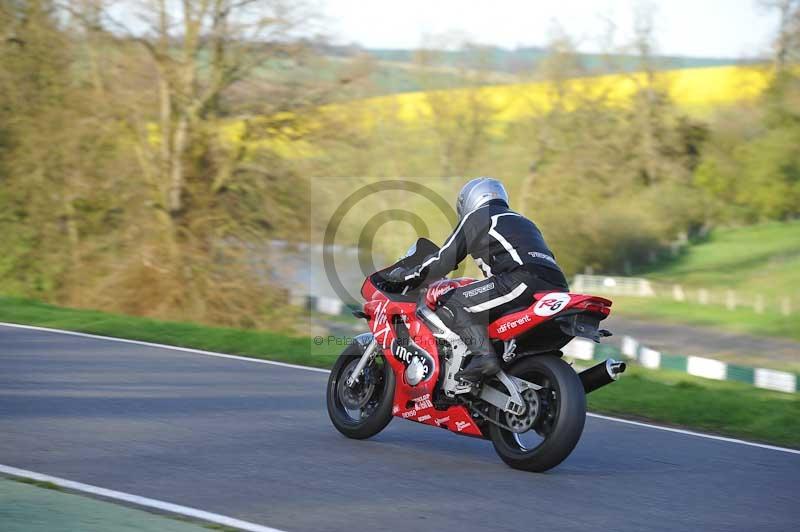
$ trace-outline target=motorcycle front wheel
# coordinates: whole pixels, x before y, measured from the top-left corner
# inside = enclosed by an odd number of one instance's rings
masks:
[[[382,355],[378,355],[364,370],[357,383],[350,387],[346,383],[356,366],[363,353],[361,344],[352,344],[342,352],[331,370],[327,386],[327,408],[330,419],[337,430],[349,438],[358,439],[365,439],[375,435],[385,428],[391,420],[395,380],[393,371]]]
[[[513,468],[533,472],[542,472],[557,466],[570,454],[577,444],[584,428],[586,413],[586,401],[584,389],[576,372],[559,357],[552,355],[540,355],[523,358],[506,371],[508,374],[541,386],[542,390],[528,390],[522,395],[528,405],[524,415],[516,416],[493,407],[488,410],[491,417],[513,431],[489,422],[488,426],[489,435],[497,453],[504,462]]]

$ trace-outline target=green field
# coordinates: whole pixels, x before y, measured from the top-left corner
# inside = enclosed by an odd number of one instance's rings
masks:
[[[710,381],[672,372],[632,368],[620,381],[590,395],[589,404],[592,411],[655,421],[796,447],[800,447],[800,396],[758,389],[741,383]],[[288,336],[271,332],[218,328],[186,323],[167,322],[95,311],[64,308],[22,299],[0,297],[0,321],[49,327],[148,341],[321,367],[329,367],[343,348],[334,338],[324,340],[319,346],[310,338]]]
[[[548,49],[530,47],[511,50],[497,47],[481,49],[438,51],[435,66],[454,68],[483,68],[491,71],[517,75],[529,74],[535,71],[537,66],[548,56]],[[595,74],[608,72],[613,68],[625,71],[634,71],[641,68],[641,59],[634,55],[577,53],[577,63],[585,70]],[[673,69],[731,65],[737,62],[727,58],[704,58],[673,56],[657,56],[653,59],[657,69]],[[381,62],[413,64],[419,50],[401,49],[368,49],[364,51]]]
[[[521,48],[514,50],[493,48],[486,50],[439,51],[428,66],[422,68],[416,61],[419,50],[403,49],[367,49],[358,51],[373,60],[368,80],[373,89],[373,96],[426,90],[436,87],[461,87],[474,85],[477,79],[484,85],[506,84],[528,79],[535,79],[539,65],[548,55],[548,50],[541,48]],[[641,68],[641,59],[634,55],[577,53],[576,62],[586,75],[599,75],[617,72],[633,72]],[[656,56],[653,63],[658,70],[670,70],[735,65],[735,60],[723,58],[699,58],[675,56]],[[314,76],[327,80],[334,80],[339,68],[355,59],[354,51],[341,51],[337,54],[333,49],[321,64],[313,64]],[[276,63],[263,70],[260,74],[271,79],[285,77],[287,70],[284,64]]]
[[[705,241],[691,245],[677,258],[642,271],[640,275],[657,282],[659,298],[615,297],[615,311],[626,315],[720,328],[737,332],[766,336],[776,336],[800,340],[800,220],[782,223],[773,223],[737,228],[722,228],[713,231]],[[682,285],[688,299],[683,303],[670,298],[670,287],[675,284]],[[724,304],[727,290],[735,291],[737,306],[735,310],[728,310]],[[701,305],[697,300],[699,288],[708,290],[711,304]],[[764,299],[764,313],[755,312],[754,303],[759,295]],[[791,315],[783,315],[782,303],[785,298],[790,302]]]
[[[770,298],[785,296],[800,297],[800,220],[781,223],[777,222],[738,228],[722,228],[712,231],[707,240],[690,246],[679,258],[643,272],[645,276],[655,280],[681,284],[688,287],[703,287],[713,289],[733,289],[749,295],[761,293]]]

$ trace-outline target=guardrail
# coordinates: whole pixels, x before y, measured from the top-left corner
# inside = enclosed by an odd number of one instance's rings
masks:
[[[578,360],[603,360],[607,358],[624,358],[635,361],[645,368],[656,369],[660,368],[681,371],[694,376],[711,379],[743,382],[761,388],[790,393],[799,392],[800,378],[794,373],[763,368],[756,368],[732,364],[703,357],[666,354],[643,345],[633,337],[623,335],[621,348],[577,338],[570,342],[563,350],[565,356]],[[311,310],[330,315],[348,314],[351,310],[337,298],[303,296],[298,294],[294,303]]]
[[[762,293],[756,292],[747,293],[743,290],[723,289],[712,289],[701,287],[686,287],[680,284],[658,282],[642,278],[577,274],[570,288],[573,292],[603,295],[616,295],[640,297],[661,297],[680,302],[689,302],[704,305],[718,305],[730,310],[741,308],[749,308],[759,314],[773,312],[788,316],[798,311],[797,296],[786,294],[771,298]]]
[[[666,283],[638,277],[577,274],[570,285],[572,292],[602,295],[642,297],[658,297],[681,302],[721,306],[729,310],[748,308],[759,314],[770,312],[788,316],[796,313],[800,305],[800,293],[786,293],[772,297],[756,291],[737,290],[720,288],[688,287],[674,283]],[[263,273],[290,290],[292,303],[324,314],[337,315],[349,313],[348,307],[342,303],[327,281],[321,259],[323,247],[319,245],[297,244],[295,249],[284,241],[272,241],[264,250],[249,250],[253,255],[254,267],[261,259],[281,257],[259,266]],[[348,290],[356,297],[363,278],[357,262],[358,249],[335,246],[330,249],[339,256],[337,260],[345,265],[340,269],[347,274],[347,279],[341,280]],[[274,263],[285,264],[282,268],[268,266]]]
[[[571,287],[571,292],[584,293],[600,294],[623,295],[629,295],[641,297],[651,297],[656,295],[651,282],[643,278],[590,275],[579,274],[575,276],[574,280]]]
[[[577,360],[603,360],[607,358],[624,358],[635,361],[641,366],[651,369],[667,369],[684,372],[690,375],[716,380],[743,382],[760,388],[789,393],[798,393],[799,377],[794,373],[764,368],[756,368],[738,365],[702,357],[666,354],[642,345],[637,339],[625,335],[622,339],[621,349],[608,345],[598,344],[592,341],[576,338],[563,348],[564,355]]]

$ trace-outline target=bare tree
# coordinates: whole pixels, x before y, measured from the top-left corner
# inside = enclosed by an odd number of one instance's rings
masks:
[[[323,101],[337,83],[307,85],[275,76],[276,64],[287,70],[302,62],[308,50],[306,39],[316,20],[304,4],[279,0],[70,0],[63,5],[81,31],[94,98],[107,106],[113,120],[126,128],[117,138],[126,143],[138,168],[128,172],[135,184],[128,187],[123,200],[130,227],[116,237],[129,256],[120,257],[101,282],[97,292],[129,289],[130,308],[119,309],[139,313],[159,314],[160,309],[196,319],[226,322],[256,314],[267,300],[264,283],[248,270],[245,246],[280,230],[297,234],[305,218],[285,215],[288,210],[305,208],[304,184],[273,147],[303,134],[304,108]],[[144,285],[155,287],[150,298],[135,294]]]
[[[448,71],[456,80],[442,81],[441,72],[436,67],[441,61],[442,48],[453,48],[452,34],[434,40],[417,52],[415,62],[419,79],[425,90],[425,101],[430,112],[431,126],[440,146],[441,174],[446,175],[462,175],[469,171],[487,147],[490,127],[500,109],[483,88],[490,83],[491,77],[487,51],[479,46],[464,41],[456,46],[463,58],[478,58],[477,64],[466,64],[466,59],[454,69]]]
[[[158,101],[158,135],[160,140],[156,148],[149,140],[144,120],[138,120],[139,148],[145,153],[141,164],[153,164],[152,168],[142,169],[148,174],[157,176],[156,184],[163,197],[163,208],[172,220],[179,217],[185,208],[187,180],[187,151],[204,122],[216,117],[220,111],[222,98],[226,90],[249,76],[268,61],[295,56],[298,48],[293,34],[305,21],[305,13],[287,2],[258,0],[204,0],[173,2],[165,0],[141,0],[127,3],[126,14],[136,16],[138,23],[133,29],[116,22],[106,7],[106,18],[112,31],[122,27],[128,32],[127,36],[145,49],[155,69]],[[224,187],[232,172],[225,170],[211,180],[212,190],[219,190]],[[93,9],[97,10],[97,1],[93,0]]]
[[[789,64],[800,60],[800,0],[761,0],[760,4],[767,9],[778,11],[779,17],[778,32],[774,44],[774,60],[775,68],[780,71],[784,70]]]
[[[79,299],[84,262],[91,249],[86,236],[96,236],[95,220],[115,207],[104,195],[113,179],[101,181],[97,179],[111,150],[105,136],[110,128],[95,113],[97,105],[72,78],[77,63],[75,46],[53,0],[31,0],[0,5],[0,53],[0,165],[6,170],[0,173],[4,199],[11,202],[11,207],[0,207],[5,213],[5,222],[12,220],[25,221],[24,229],[0,229],[5,239],[15,233],[16,245],[3,246],[9,263],[18,265],[17,278],[36,279],[29,283],[27,294],[64,301]]]

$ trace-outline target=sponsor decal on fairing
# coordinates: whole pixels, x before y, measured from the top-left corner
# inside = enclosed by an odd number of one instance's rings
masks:
[[[456,428],[458,432],[460,432],[469,427],[472,425],[470,422],[458,421],[456,423]]]
[[[430,400],[430,394],[426,394],[422,396],[411,400],[415,403],[415,409],[422,410],[433,407],[432,403]]]
[[[431,355],[410,340],[405,342],[394,339],[391,345],[391,350],[394,357],[403,363],[406,369],[405,374],[406,381],[410,386],[415,386],[421,382],[429,379],[433,373],[434,367],[434,361]],[[405,343],[409,345],[402,345]]]
[[[391,329],[390,325],[387,318],[386,313],[389,301],[387,300],[378,305],[378,306],[374,323],[374,338],[380,341],[382,348],[386,348],[387,343]],[[379,325],[383,325],[383,327],[378,330]]]
[[[453,282],[441,282],[436,284],[429,289],[427,294],[429,299],[433,301],[437,301],[440,297],[449,292],[453,290],[457,285]]]
[[[531,322],[531,317],[527,313],[521,317],[517,319],[506,322],[500,325],[497,329],[499,333],[503,333],[510,329],[513,329],[525,324]]]

